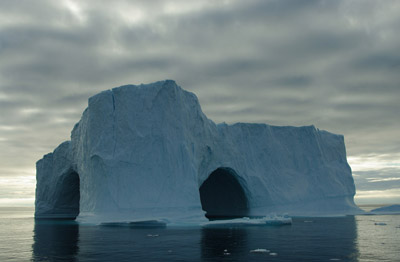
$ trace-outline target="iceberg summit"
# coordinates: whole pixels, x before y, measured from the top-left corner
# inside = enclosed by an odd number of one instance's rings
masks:
[[[354,202],[355,187],[350,168],[347,162],[343,136],[320,130],[312,126],[299,127],[241,123],[230,125],[225,123],[215,124],[202,112],[198,99],[194,94],[184,90],[171,79],[150,84],[126,85],[102,92],[90,98],[81,119],[73,128],[70,140],[59,145],[53,152],[46,155],[36,163],[37,175],[35,218],[77,219],[83,221],[94,221],[102,223],[124,221],[150,221],[185,222],[210,218],[229,218],[251,216],[264,216],[272,213],[294,215],[324,215],[351,214],[360,211]]]

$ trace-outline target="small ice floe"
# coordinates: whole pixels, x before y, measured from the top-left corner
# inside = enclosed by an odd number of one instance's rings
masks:
[[[376,222],[373,224],[383,226],[388,225],[386,223],[382,222]]]
[[[292,223],[292,218],[290,217],[286,214],[282,215],[271,214],[268,216],[266,216],[262,219],[264,219],[266,225],[291,225]]]
[[[342,259],[336,258],[332,258],[328,260],[332,261],[340,261]]]
[[[202,224],[202,226],[212,227],[213,226],[230,226],[228,227],[235,226],[272,226],[291,225],[292,223],[292,218],[286,215],[277,215],[274,214],[263,217],[257,218],[252,218],[246,217],[234,219],[220,220],[210,221]]]
[[[227,256],[232,254],[229,252],[228,251],[226,248],[223,253],[223,255],[227,255]]]
[[[157,237],[160,235],[156,234],[148,234],[147,237]]]
[[[311,220],[305,220],[304,223],[313,223],[313,221]]]
[[[272,256],[277,256],[279,254],[272,252],[269,254]]]
[[[259,249],[261,248],[258,249],[250,250],[250,253],[268,253],[271,251],[266,249]]]

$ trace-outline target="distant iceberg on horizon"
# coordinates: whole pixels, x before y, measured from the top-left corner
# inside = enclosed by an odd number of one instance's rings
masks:
[[[391,205],[385,206],[371,210],[368,214],[400,214],[400,205],[398,204],[393,204],[395,205]]]
[[[77,219],[102,223],[124,221],[180,221],[205,220],[209,218],[229,218],[251,216],[263,216],[273,213],[300,215],[354,214],[361,211],[354,203],[355,187],[350,167],[347,162],[343,136],[320,130],[312,126],[297,127],[239,123],[229,125],[224,123],[216,124],[205,116],[195,95],[184,90],[171,79],[150,84],[126,85],[102,92],[90,98],[81,119],[72,130],[71,140],[60,144],[56,149],[37,162],[37,179],[35,209],[35,218]]]

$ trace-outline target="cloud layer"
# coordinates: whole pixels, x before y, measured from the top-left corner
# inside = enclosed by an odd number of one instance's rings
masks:
[[[111,3],[106,1],[0,1],[0,176],[11,176],[18,169],[34,169],[34,162],[69,137],[69,133],[86,106],[88,97],[102,90],[129,83],[138,84],[173,78],[184,88],[196,93],[207,116],[217,122],[263,122],[275,125],[311,125],[336,133],[344,134],[349,156],[365,157],[373,155],[385,161],[399,161],[400,147],[400,119],[398,115],[400,111],[400,58],[399,51],[400,3],[396,1],[283,1],[279,0],[255,1],[115,1]],[[390,177],[399,178],[399,166],[391,171]],[[358,173],[362,177],[381,177],[375,169],[375,174]]]

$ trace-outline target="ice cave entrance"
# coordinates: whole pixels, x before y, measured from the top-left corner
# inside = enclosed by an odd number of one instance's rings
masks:
[[[68,173],[61,179],[59,183],[60,183],[59,187],[60,189],[59,193],[57,197],[55,206],[59,209],[58,211],[63,219],[75,219],[79,215],[80,209],[80,179],[78,173],[73,171]]]
[[[237,173],[232,168],[221,167],[212,172],[199,188],[202,208],[206,213],[206,217],[211,220],[220,219],[228,219],[248,216],[248,200],[244,189],[239,181]]]

